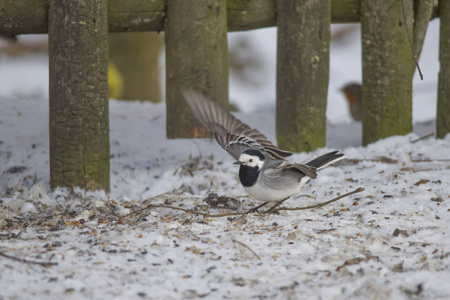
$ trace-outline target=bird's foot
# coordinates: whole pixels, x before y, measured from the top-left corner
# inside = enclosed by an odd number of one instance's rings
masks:
[[[267,210],[263,212],[265,213],[270,214],[279,214],[279,210],[274,210],[281,205],[281,204],[287,199],[276,202],[276,204]]]
[[[256,207],[250,209],[245,212],[245,214],[249,214],[258,212],[259,208],[263,207],[265,205],[269,203],[267,202],[264,203]]]
[[[274,214],[279,215],[280,213],[279,211],[272,208],[269,209],[264,211],[263,213],[268,214]]]

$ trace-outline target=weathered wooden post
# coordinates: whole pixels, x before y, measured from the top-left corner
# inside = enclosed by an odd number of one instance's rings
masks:
[[[326,145],[326,108],[329,73],[330,13],[330,1],[318,1],[278,0],[278,17],[277,21],[278,31],[277,56],[277,102],[276,131],[278,144],[280,148],[292,151],[309,151]]]
[[[165,31],[166,47],[166,72],[167,138],[202,137],[206,135],[206,131],[195,118],[182,98],[181,92],[183,88],[191,87],[205,93],[214,100],[220,102],[226,106],[228,102],[228,57],[226,0],[195,0],[190,1],[180,0],[170,0],[167,6],[167,22]]]
[[[440,68],[438,82],[438,95],[437,116],[436,129],[438,138],[444,138],[446,134],[450,133],[450,37],[450,5],[449,1],[442,1],[440,4],[440,39],[439,54]]]
[[[49,39],[50,113],[50,161],[51,187],[63,186],[70,187],[80,187],[93,190],[97,189],[110,190],[110,167],[109,163],[110,155],[107,69],[108,65],[108,40],[107,1],[87,0],[49,0],[49,23],[48,27]]]
[[[138,33],[117,33],[109,35],[109,48],[110,60],[114,62],[123,79],[123,93],[119,98],[123,100],[149,100],[153,102],[157,102],[161,101],[161,92],[159,76],[159,60],[160,52],[164,45],[164,37],[154,32],[140,32]]]
[[[363,144],[366,145],[377,140],[394,135],[403,135],[412,131],[412,78],[414,71],[414,62],[405,28],[402,6],[402,1],[394,0],[363,0],[361,9],[362,59],[363,70],[362,103]],[[412,0],[405,0],[405,7],[409,28],[413,28],[413,9]]]

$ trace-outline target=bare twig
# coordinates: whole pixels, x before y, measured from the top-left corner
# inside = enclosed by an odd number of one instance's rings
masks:
[[[413,172],[424,172],[435,171],[439,170],[450,169],[450,166],[438,166],[434,168],[405,168],[405,172],[406,171]],[[400,169],[403,170],[404,170],[404,169]]]
[[[411,39],[407,23],[407,18],[406,13],[404,0],[402,0],[402,4],[404,21],[406,30],[410,45],[413,55],[415,63],[417,67],[421,80],[423,80],[423,75],[420,68],[415,52]]]
[[[435,132],[433,132],[431,133],[426,135],[412,141],[409,143],[415,143],[421,140],[434,136]]]
[[[9,259],[24,263],[38,265],[46,267],[57,265],[59,264],[56,262],[44,262],[32,261],[21,258],[16,257],[12,256],[0,251],[0,256],[2,256]]]
[[[155,208],[166,208],[174,210],[178,210],[193,214],[200,215],[207,217],[219,217],[241,215],[246,214],[244,213],[237,213],[239,212],[234,213],[214,214],[207,213],[205,212],[195,211],[188,209],[166,205],[154,204],[148,204],[147,206],[143,208],[136,211],[134,211],[124,217],[139,214],[148,209]]]
[[[414,16],[413,35],[412,40],[413,38],[413,45],[416,52],[417,57],[420,58],[423,47],[425,36],[427,31],[428,25],[432,17],[435,1],[437,2],[437,0],[414,0]]]
[[[389,158],[387,157],[378,157],[380,158],[368,159],[354,159],[348,158],[343,162],[340,163],[346,165],[361,163],[359,162],[377,162],[389,164],[397,164],[399,160]],[[412,159],[411,162],[421,163],[436,162],[449,162],[450,160],[450,159]]]
[[[238,244],[249,250],[258,260],[261,260],[260,256],[253,251],[253,250],[243,243],[239,241],[235,240],[237,239],[232,239],[233,242]]]
[[[244,212],[234,212],[219,214],[212,214],[205,212],[195,211],[188,209],[177,207],[167,205],[155,204],[148,204],[147,206],[138,210],[134,211],[129,214],[125,216],[121,217],[121,219],[129,216],[141,214],[144,211],[153,208],[165,208],[182,211],[193,214],[212,218],[232,216],[239,216],[248,214],[248,211]],[[361,187],[353,191],[340,196],[328,201],[311,206],[304,207],[290,208],[280,208],[276,210],[303,210],[321,207],[326,205],[337,201],[343,198],[353,194],[358,193],[365,189]]]
[[[305,210],[309,209],[318,208],[329,204],[337,201],[345,197],[361,192],[365,190],[365,188],[361,187],[357,188],[357,189],[350,192],[337,197],[328,201],[320,203],[315,205],[304,207],[290,208],[282,207],[275,210],[275,211],[282,210],[291,210],[289,211],[298,210]]]
[[[8,239],[19,238],[23,231],[21,229],[21,231],[16,234],[17,233],[10,232],[12,233],[0,234],[0,238],[6,237],[4,238]]]

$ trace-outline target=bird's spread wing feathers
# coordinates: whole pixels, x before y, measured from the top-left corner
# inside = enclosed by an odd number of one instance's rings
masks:
[[[278,176],[282,171],[287,170],[293,170],[298,171],[307,176],[313,179],[317,178],[317,170],[324,168],[331,164],[336,162],[344,158],[344,154],[340,153],[337,151],[333,151],[320,156],[310,161],[305,164],[292,163],[282,160],[277,160],[272,162],[268,164],[264,172],[268,176]]]
[[[340,151],[333,151],[320,156],[306,163],[307,166],[313,167],[318,170],[319,170],[328,166],[329,165],[338,161],[345,158],[344,154],[340,153],[338,152]]]
[[[275,146],[262,134],[257,130],[250,127],[233,116],[224,108],[220,105],[208,99],[202,94],[191,89],[187,89],[183,91],[183,95],[187,103],[198,119],[207,130],[213,134],[217,142],[231,155],[237,160],[241,153],[249,149],[257,149],[267,154],[274,159],[283,159],[293,154],[288,151],[279,149]]]
[[[288,162],[279,160],[275,162],[266,169],[264,170],[264,174],[267,176],[279,176],[280,173],[285,170],[293,170],[298,171],[311,178],[314,179],[317,177],[316,168],[314,167],[302,164]]]

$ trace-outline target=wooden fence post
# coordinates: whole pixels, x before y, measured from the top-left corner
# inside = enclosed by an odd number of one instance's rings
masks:
[[[190,87],[198,90],[211,98],[227,106],[228,100],[228,59],[226,0],[170,0],[167,6],[167,21],[165,33],[166,45],[166,74],[167,138],[205,137],[206,131],[195,118],[183,100],[181,93],[183,88]]]
[[[148,100],[154,102],[160,102],[162,99],[161,95],[159,61],[160,52],[164,45],[164,37],[155,32],[134,32],[132,33],[115,33],[109,35],[109,54],[110,60],[114,62],[123,79],[123,92],[119,99],[124,100]]]
[[[450,37],[450,4],[447,0],[440,2],[440,39],[439,54],[440,68],[438,82],[438,96],[437,115],[436,130],[438,138],[444,138],[450,131]]]
[[[361,9],[362,59],[363,70],[362,103],[363,145],[394,135],[403,135],[412,131],[412,78],[414,71],[414,62],[405,28],[402,6],[402,1],[394,0],[363,0]],[[412,0],[405,0],[405,6],[408,22],[408,28],[413,28],[413,9]]]
[[[314,1],[278,0],[278,17],[277,21],[278,31],[277,58],[277,98],[276,131],[278,144],[280,148],[292,151],[309,151],[326,145],[326,108],[329,72],[330,14],[330,1]]]
[[[107,1],[87,0],[49,0],[49,66],[50,88],[49,94],[50,102],[50,183],[52,188],[59,186],[74,187],[78,186],[90,190],[102,189],[106,191],[110,190],[109,163],[110,157],[107,72],[108,68],[108,42]]]

